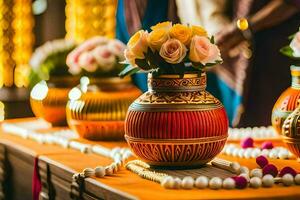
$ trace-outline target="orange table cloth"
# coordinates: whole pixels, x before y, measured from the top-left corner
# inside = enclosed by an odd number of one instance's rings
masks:
[[[208,189],[200,190],[195,188],[191,190],[170,190],[162,188],[160,185],[154,182],[146,180],[131,172],[124,169],[112,176],[101,178],[87,178],[86,181],[100,181],[105,187],[110,189],[115,192],[121,192],[131,198],[144,199],[210,199],[300,199],[300,186],[295,186],[285,187],[281,185],[276,185],[271,188],[261,188],[257,189],[249,188],[241,190],[237,189],[231,190],[219,189],[221,190],[214,190]],[[33,141],[5,134],[0,134],[0,140],[15,146],[18,148],[25,148],[29,153],[33,153],[37,156],[41,156],[45,159],[71,169],[75,172],[80,172],[85,168],[90,167],[94,167],[111,163],[110,159],[94,154],[83,154],[75,150],[66,149],[53,145],[49,145],[39,144]],[[235,158],[230,156],[221,155],[218,157],[239,162],[241,165],[249,167],[250,169],[257,168],[257,166],[254,159]],[[290,166],[300,171],[300,163],[295,160],[269,160],[279,168]],[[81,141],[92,144],[99,144],[111,148],[118,146],[126,146],[126,142],[90,142],[86,140],[78,139]],[[276,141],[276,145],[283,145],[280,141]]]

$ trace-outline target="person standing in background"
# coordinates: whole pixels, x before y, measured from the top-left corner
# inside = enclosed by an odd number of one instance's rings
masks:
[[[240,127],[270,125],[270,121],[272,108],[276,100],[283,90],[290,86],[289,60],[279,54],[279,50],[287,41],[288,36],[297,31],[300,24],[300,0],[212,0],[208,1],[204,0],[189,0],[183,1],[177,0],[178,11],[180,20],[186,23],[193,23],[203,25],[209,32],[216,33],[215,41],[220,48],[224,63],[220,66],[215,67],[209,75],[208,82],[208,90],[218,97],[223,102],[232,125]],[[236,25],[236,21],[242,18],[248,19],[249,27],[246,31],[240,31]],[[185,10],[185,7],[193,8],[193,11]],[[250,44],[253,52],[248,49]],[[190,4],[194,6],[188,6],[183,4]]]
[[[175,0],[118,0],[116,19],[117,23],[116,32],[116,37],[123,42],[127,43],[130,38],[134,33],[140,29],[142,29],[150,31],[151,26],[153,26],[159,22],[170,21],[174,23],[178,23],[179,19],[177,16],[177,10]],[[147,74],[134,74],[133,79],[134,83],[143,91],[147,91]]]

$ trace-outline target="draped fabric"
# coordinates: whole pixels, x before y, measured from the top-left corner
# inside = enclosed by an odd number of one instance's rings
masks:
[[[127,43],[131,35],[140,29],[142,29],[150,31],[150,27],[160,22],[166,21],[179,22],[176,13],[176,6],[173,0],[119,0],[118,3],[116,19],[117,22],[116,35],[118,39],[125,43]],[[143,91],[147,91],[147,75],[143,73],[133,75],[133,80],[136,85]]]

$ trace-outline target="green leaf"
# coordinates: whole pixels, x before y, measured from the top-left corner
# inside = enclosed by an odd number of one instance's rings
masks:
[[[131,75],[141,70],[140,69],[140,68],[136,66],[128,65],[125,69],[120,72],[119,75],[120,77],[124,77],[128,75]]]
[[[211,36],[210,41],[213,45],[214,43],[215,45],[214,36]]]
[[[295,34],[293,34],[287,37],[289,38],[287,39],[292,40],[295,36]]]
[[[150,70],[151,68],[151,67],[147,61],[146,59],[135,59],[135,62],[138,67],[144,70]]]
[[[282,54],[291,58],[294,58],[293,54],[293,50],[289,47],[291,46],[284,46],[284,47],[280,49],[280,53],[282,53]]]
[[[180,75],[181,78],[183,78],[185,71],[185,67],[183,62],[176,64],[172,64],[172,67],[175,73],[176,74]]]

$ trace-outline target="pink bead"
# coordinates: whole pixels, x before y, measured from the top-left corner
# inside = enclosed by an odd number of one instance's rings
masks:
[[[272,149],[274,147],[272,142],[270,141],[266,141],[262,143],[261,148],[262,149]]]
[[[247,138],[242,139],[240,144],[242,148],[249,148],[255,146],[253,145],[254,141],[251,137],[247,137]]]
[[[276,177],[278,173],[278,170],[276,166],[272,164],[267,164],[267,165],[263,167],[262,172],[263,170],[263,175],[269,174],[273,176],[274,177]]]
[[[290,174],[295,177],[297,174],[297,172],[292,168],[287,166],[283,168],[282,168],[279,173],[280,178],[281,177],[285,175],[286,174]]]
[[[256,163],[262,168],[263,168],[268,164],[268,160],[265,156],[261,155],[262,156],[258,156],[256,159]]]
[[[236,187],[236,188],[240,189],[243,189],[247,187],[247,179],[245,177],[241,176],[235,176],[230,178],[234,179]]]

